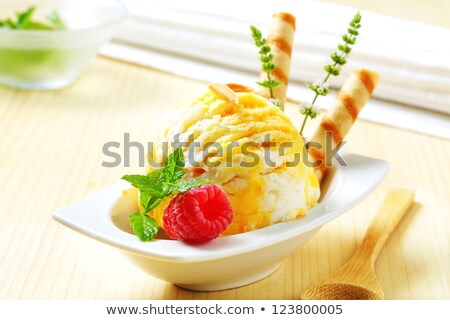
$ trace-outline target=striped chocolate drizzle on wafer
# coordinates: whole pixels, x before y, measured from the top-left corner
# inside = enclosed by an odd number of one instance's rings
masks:
[[[280,12],[272,15],[272,18],[277,18],[291,25],[294,30],[295,30],[296,26],[296,18],[292,14],[284,12]]]
[[[338,126],[332,119],[327,117],[325,115],[320,124],[320,125],[325,131],[326,132],[331,132],[333,141],[337,146],[343,139],[343,137],[340,130]]]
[[[312,162],[319,163],[319,164],[316,168],[315,166],[315,170],[319,170],[320,173],[321,171],[321,174],[324,174],[326,170],[325,161],[325,154],[324,152],[319,150],[315,147],[311,147],[307,149],[309,154],[312,158]]]
[[[267,39],[268,43],[271,47],[275,47],[287,54],[289,57],[290,58],[291,58],[292,50],[292,46],[286,41],[282,38],[275,38],[271,37]]]
[[[287,85],[289,80],[287,75],[286,74],[281,68],[277,67],[276,67],[272,74],[277,80],[282,82],[285,85]]]
[[[370,74],[368,70],[364,69],[359,69],[355,71],[355,73],[364,85],[368,92],[370,96],[372,95],[376,85],[374,82],[373,76]]]
[[[350,95],[344,92],[340,91],[339,91],[337,99],[340,101],[347,111],[351,117],[353,122],[357,119],[359,112],[355,105],[355,103]]]

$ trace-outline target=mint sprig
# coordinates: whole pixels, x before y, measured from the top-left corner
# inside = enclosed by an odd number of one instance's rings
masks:
[[[325,66],[324,70],[327,74],[325,79],[306,85],[316,94],[311,103],[302,103],[301,106],[300,111],[304,116],[303,122],[300,131],[301,136],[308,118],[314,119],[317,115],[315,104],[316,101],[319,96],[325,96],[329,94],[328,86],[327,82],[331,76],[338,76],[340,73],[341,67],[347,63],[347,57],[350,53],[352,49],[351,45],[354,45],[359,34],[359,29],[361,26],[361,15],[358,11],[351,21],[347,30],[347,33],[342,36],[343,43],[339,44],[337,50],[330,54],[332,62]]]
[[[262,37],[262,33],[259,29],[252,25],[250,27],[253,39],[255,44],[259,49],[260,60],[262,64],[262,71],[266,73],[267,79],[263,81],[256,83],[263,87],[268,88],[270,93],[270,97],[273,101],[272,102],[281,108],[281,104],[279,101],[275,101],[273,94],[273,88],[281,84],[282,83],[271,78],[271,72],[275,71],[275,66],[273,63],[273,55],[271,52],[271,48],[268,43],[266,39]]]
[[[121,179],[123,179],[131,183],[134,187],[138,188],[141,192],[153,197],[159,198],[163,198],[165,195],[161,185],[157,182],[160,182],[149,176],[141,175],[126,175]]]
[[[129,222],[134,232],[141,241],[151,241],[158,231],[159,226],[155,220],[146,213],[157,207],[164,198],[174,193],[183,193],[193,188],[212,182],[212,180],[206,179],[194,179],[190,181],[180,180],[186,173],[183,170],[185,163],[184,155],[181,148],[177,148],[173,153],[169,155],[163,168],[157,169],[145,175],[126,175],[121,178],[129,182],[140,191],[140,200],[143,210],[135,213],[129,216]]]

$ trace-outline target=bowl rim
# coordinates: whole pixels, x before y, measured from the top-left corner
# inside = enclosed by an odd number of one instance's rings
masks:
[[[334,165],[335,171],[330,192],[319,204],[308,212],[307,216],[297,220],[279,223],[260,229],[244,233],[218,238],[206,243],[198,245],[190,245],[181,241],[156,239],[150,242],[142,242],[134,235],[120,229],[111,219],[111,210],[125,189],[129,189],[129,184],[124,182],[117,183],[89,197],[54,212],[53,219],[76,231],[129,253],[153,259],[179,263],[185,263],[206,261],[230,257],[272,246],[296,237],[318,228],[352,208],[372,192],[383,179],[389,171],[389,164],[384,160],[349,153],[341,156],[348,163],[347,168]],[[347,197],[343,203],[339,204],[339,197]],[[350,197],[344,193],[350,191],[355,192]]]
[[[112,26],[116,25],[120,23],[126,19],[129,13],[127,7],[122,1],[118,0],[107,0],[116,4],[121,11],[118,17],[92,26],[71,29],[53,30],[22,30],[14,29],[0,28],[0,36],[3,32],[4,35],[9,34],[13,35],[40,36],[50,36],[48,35],[57,36],[55,37],[65,35],[68,33],[81,33],[94,30],[99,30],[106,29]]]

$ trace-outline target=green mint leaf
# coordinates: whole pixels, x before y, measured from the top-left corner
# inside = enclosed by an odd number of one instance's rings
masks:
[[[163,186],[159,183],[150,177],[142,175],[126,175],[121,178],[131,183],[132,185],[133,186],[137,188],[142,192],[146,193],[157,198],[162,198],[166,196],[163,190]]]
[[[13,20],[9,18],[5,21],[5,25],[6,24],[10,27],[8,28],[15,29],[16,27],[15,21],[14,23]]]
[[[151,196],[151,195],[145,192],[140,191],[139,194],[139,199],[140,203],[144,209],[142,210],[147,212],[150,211],[145,208],[150,204],[148,203],[153,200],[152,199],[152,198],[156,198]],[[158,199],[157,197],[156,199]]]
[[[132,228],[136,236],[142,241],[151,241],[158,231],[158,225],[156,221],[145,213],[139,212],[138,213],[134,213],[129,216],[129,221]]]
[[[156,181],[162,181],[163,177],[163,173],[164,169],[163,168],[159,168],[159,169],[154,170],[148,173],[147,176],[148,177]]]
[[[184,193],[193,188],[195,188],[205,184],[211,183],[213,181],[209,179],[194,179],[190,181],[179,180],[176,184],[175,183],[172,187],[171,191],[174,192]]]
[[[183,152],[181,147],[176,149],[173,153],[169,155],[166,161],[165,166],[162,173],[164,182],[173,183],[177,181],[186,174],[183,170],[185,164],[185,160]]]
[[[152,210],[158,206],[161,202],[164,199],[162,198],[155,197],[144,191],[145,192],[140,191],[140,194],[139,199],[142,206],[144,208],[143,211],[148,212]]]
[[[169,155],[165,163],[165,167],[153,170],[146,175],[126,175],[121,178],[127,181],[140,190],[139,200],[143,208],[142,212],[132,214],[129,218],[129,222],[135,233],[141,241],[151,241],[158,230],[158,226],[155,220],[146,214],[158,206],[164,198],[174,193],[183,193],[193,188],[198,187],[204,184],[212,182],[212,180],[206,179],[195,179],[191,181],[179,180],[186,174],[183,170],[185,162],[184,155],[181,148],[177,148],[173,153]]]
[[[34,21],[30,21],[28,24],[27,29],[30,30],[52,30],[54,29],[50,26],[43,23]]]
[[[54,25],[56,29],[65,29],[65,25],[60,16],[55,10],[52,10],[47,16],[48,21],[49,21]]]
[[[27,29],[28,25],[31,21],[32,16],[37,7],[33,6],[32,6],[25,11],[20,13],[17,13],[17,17],[16,28],[19,29]]]
[[[146,212],[150,211],[151,210],[156,207],[160,203],[162,199],[157,197],[152,196],[152,195],[147,192],[140,190],[140,202]],[[162,168],[149,172],[146,176],[153,180],[158,184],[158,185],[163,186],[163,178],[162,176],[163,168]]]

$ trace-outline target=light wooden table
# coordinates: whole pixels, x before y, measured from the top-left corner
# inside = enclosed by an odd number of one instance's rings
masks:
[[[449,243],[450,215],[449,185],[450,142],[358,120],[348,139],[347,150],[388,160],[392,167],[388,176],[378,189],[354,209],[328,224],[309,242],[284,262],[279,270],[264,280],[238,289],[209,293],[188,291],[147,275],[134,267],[115,249],[71,231],[50,219],[53,211],[118,181],[124,172],[134,172],[137,168],[102,168],[102,145],[108,141],[123,141],[123,134],[128,131],[134,140],[148,142],[162,112],[203,91],[205,84],[151,70],[98,57],[78,82],[69,88],[53,92],[22,92],[0,87],[0,298],[43,299],[297,299],[304,288],[325,277],[344,263],[354,252],[388,187],[409,187],[416,190],[416,204],[387,243],[378,260],[376,271],[388,299],[431,299],[450,298],[450,247]],[[296,124],[301,120],[292,105],[288,110]],[[134,156],[131,163],[138,164]]]

